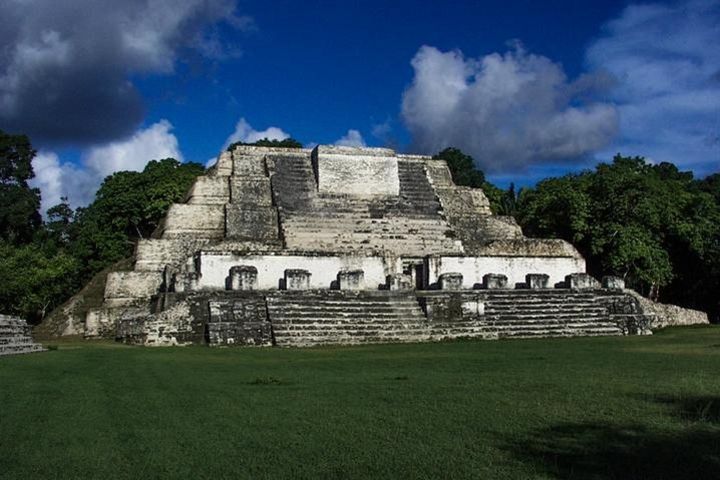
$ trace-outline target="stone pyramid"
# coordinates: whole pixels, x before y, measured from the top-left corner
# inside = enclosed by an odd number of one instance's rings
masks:
[[[210,344],[299,345],[393,341],[415,341],[464,336],[495,338],[503,336],[617,334],[644,329],[641,307],[610,279],[603,287],[585,274],[585,261],[572,245],[559,239],[527,239],[512,218],[493,215],[482,190],[454,185],[446,162],[423,156],[398,154],[389,149],[317,146],[313,150],[240,146],[221,154],[216,164],[195,182],[183,203],[173,205],[152,238],[138,241],[132,270],[112,272],[107,276],[103,306],[88,312],[84,327],[87,337],[108,336],[130,342],[156,345],[196,343]]]

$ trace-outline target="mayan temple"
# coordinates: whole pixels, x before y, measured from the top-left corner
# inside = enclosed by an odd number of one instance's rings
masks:
[[[115,271],[107,275],[102,305],[87,312],[81,332],[88,337],[114,337],[125,342],[152,345],[198,344],[303,346],[322,344],[423,341],[465,337],[490,338],[547,336],[646,334],[651,317],[632,292],[625,290],[621,280],[606,277],[601,283],[585,274],[585,261],[572,245],[562,240],[526,238],[513,218],[493,215],[483,191],[454,185],[446,162],[423,156],[397,154],[390,149],[319,146],[311,150],[240,146],[221,154],[215,166],[196,180],[183,203],[173,205],[152,238],[139,241],[131,271]]]

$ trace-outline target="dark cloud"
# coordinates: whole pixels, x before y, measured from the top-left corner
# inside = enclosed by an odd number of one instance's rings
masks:
[[[48,142],[95,143],[127,136],[137,128],[143,117],[143,100],[130,80],[131,74],[172,73],[177,57],[188,50],[213,58],[233,55],[235,50],[224,51],[214,28],[221,21],[233,28],[250,28],[251,20],[236,14],[234,0],[122,0],[67,0],[52,2],[41,0],[4,0],[1,7],[4,18],[0,28],[0,128],[30,134],[33,139]]]

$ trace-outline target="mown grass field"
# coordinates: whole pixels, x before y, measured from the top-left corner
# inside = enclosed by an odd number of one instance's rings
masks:
[[[155,349],[92,343],[61,343],[58,350],[35,355],[0,358],[0,478],[314,478],[590,478],[705,479],[720,478],[720,327],[668,329],[651,337],[626,337],[465,342],[308,349],[212,349],[200,347]]]

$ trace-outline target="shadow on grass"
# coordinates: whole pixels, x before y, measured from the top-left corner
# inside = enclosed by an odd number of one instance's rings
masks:
[[[685,421],[706,423],[711,425],[720,426],[720,397],[712,396],[698,396],[688,397],[666,396],[658,396],[653,399],[656,403],[666,405],[675,416],[680,419]]]
[[[520,441],[506,442],[505,446],[516,458],[532,464],[547,476],[565,479],[646,479],[658,480],[677,479],[720,479],[720,430],[714,427],[706,428],[680,429],[673,431],[654,431],[639,425],[618,425],[599,423],[579,423],[575,424],[563,424],[537,431]]]

